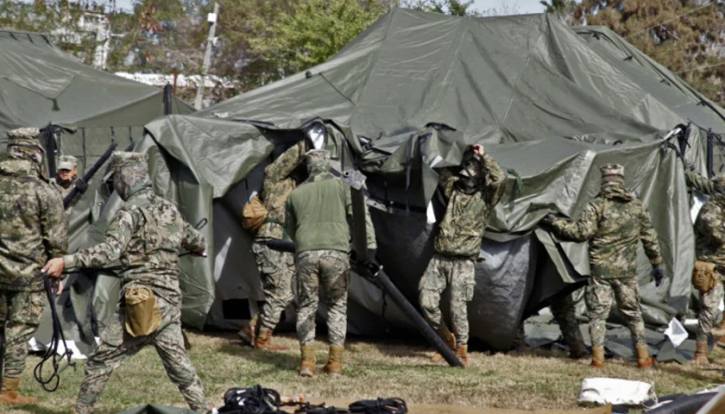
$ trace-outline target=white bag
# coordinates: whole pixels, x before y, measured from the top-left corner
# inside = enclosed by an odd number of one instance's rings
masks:
[[[578,400],[580,404],[592,404],[602,405],[611,403],[617,405],[637,406],[648,400],[656,397],[654,390],[654,384],[649,383],[611,378],[587,378],[582,381],[581,389]]]

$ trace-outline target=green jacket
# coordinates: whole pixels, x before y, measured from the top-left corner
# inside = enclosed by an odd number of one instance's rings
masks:
[[[296,189],[292,191],[287,200],[286,209],[286,227],[287,233],[296,244],[296,253],[313,250],[332,250],[349,252],[351,239],[348,219],[352,220],[352,204],[349,186],[328,172],[312,176]],[[369,248],[376,248],[375,233],[366,207],[367,240]]]

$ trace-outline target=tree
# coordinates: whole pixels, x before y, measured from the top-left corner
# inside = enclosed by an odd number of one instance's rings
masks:
[[[418,0],[416,1],[409,1],[405,3],[406,7],[416,10],[446,14],[456,16],[477,16],[480,14],[477,11],[471,8],[474,2],[473,0],[465,2],[457,0]]]
[[[545,12],[550,14],[554,14],[562,21],[567,24],[573,24],[573,13],[578,5],[576,1],[572,0],[541,0],[540,2],[545,8]]]
[[[725,4],[713,1],[689,0],[585,0],[573,10],[572,17],[575,22],[582,24],[607,26],[652,58],[670,69],[704,95],[721,105],[725,105],[725,49],[722,44],[725,39]]]

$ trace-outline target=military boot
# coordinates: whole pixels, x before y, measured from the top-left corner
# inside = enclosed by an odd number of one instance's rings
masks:
[[[317,375],[315,350],[312,345],[307,345],[305,346],[301,346],[301,357],[302,359],[300,368],[299,375],[303,377],[312,377]]]
[[[591,350],[592,352],[592,357],[591,366],[595,368],[603,368],[605,364],[604,348],[601,346],[593,346]]]
[[[697,341],[696,347],[696,351],[694,357],[693,363],[700,365],[705,365],[709,364],[708,355],[707,357],[708,351],[708,341]]]
[[[257,318],[255,317],[244,327],[238,331],[238,335],[243,341],[247,343],[253,347],[255,346],[256,333],[257,325]]]
[[[468,362],[467,351],[467,345],[463,344],[458,344],[455,350],[455,354],[465,367],[466,367]]]
[[[655,364],[655,360],[649,356],[647,344],[637,344],[636,347],[638,368],[643,369],[650,368]]]
[[[332,376],[338,376],[342,375],[342,367],[344,348],[343,346],[330,346],[329,351],[329,355],[328,360],[326,364],[322,371]]]
[[[445,326],[437,332],[441,338],[451,350],[456,350],[456,339],[453,333],[450,332],[448,328]],[[431,359],[434,362],[439,362],[445,359],[439,352],[436,352]]]
[[[255,349],[260,349],[270,351],[285,351],[289,349],[283,346],[273,345],[271,342],[272,330],[265,327],[259,329],[259,334],[256,339],[255,345]]]
[[[0,405],[4,404],[15,405],[28,405],[37,403],[37,398],[33,397],[24,397],[20,395],[18,391],[20,383],[20,378],[9,378],[3,377],[2,382],[2,387],[0,393]]]

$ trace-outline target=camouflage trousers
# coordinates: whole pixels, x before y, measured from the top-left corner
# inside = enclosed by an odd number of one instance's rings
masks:
[[[552,302],[550,308],[553,315],[560,328],[565,343],[572,349],[581,348],[585,348],[584,340],[580,328],[579,323],[576,318],[576,311],[573,293],[564,296]]]
[[[467,344],[469,337],[469,324],[467,314],[467,302],[472,301],[475,285],[475,268],[473,259],[446,256],[436,253],[431,260],[419,283],[419,301],[424,317],[437,332],[446,327],[439,305],[442,293],[450,286],[451,300],[450,306],[453,329],[458,344]]]
[[[297,332],[298,338],[302,346],[310,345],[314,342],[316,325],[315,320],[318,304],[318,293],[321,284],[323,291],[323,300],[327,307],[327,323],[329,334],[329,341],[332,346],[343,346],[345,341],[347,326],[347,308],[348,290],[350,282],[350,268],[348,254],[342,251],[326,250],[314,250],[300,253],[297,257],[297,275],[298,297]]]
[[[24,370],[28,353],[28,342],[32,337],[37,329],[45,308],[46,299],[45,292],[19,292],[0,290],[0,347],[4,346],[2,357],[3,367],[2,375],[7,378],[20,378]]]
[[[698,316],[698,320],[697,341],[707,341],[710,335],[714,325],[720,312],[718,308],[721,301],[722,301],[725,291],[722,283],[718,283],[711,289],[707,292],[701,294],[701,307]]]
[[[637,278],[615,279],[603,279],[592,276],[586,289],[585,299],[590,321],[590,333],[592,346],[603,346],[606,330],[606,321],[613,303],[613,296],[630,330],[632,339],[635,345],[645,344],[644,324],[639,301],[639,287]]]
[[[157,302],[163,319],[158,330],[150,335],[138,337],[132,337],[125,331],[123,310],[116,313],[117,320],[102,331],[100,346],[89,358],[85,366],[85,376],[81,385],[76,406],[76,414],[92,414],[94,404],[100,397],[113,371],[118,368],[128,359],[136,354],[147,344],[152,344],[160,357],[169,378],[178,388],[192,410],[203,413],[208,411],[207,405],[202,384],[185,350],[180,321],[181,310],[157,296]]]
[[[259,319],[260,325],[273,331],[279,322],[282,312],[294,300],[293,285],[295,277],[294,254],[287,252],[281,252],[270,248],[262,242],[255,242],[252,247],[258,268],[263,278],[263,290],[265,299]]]

